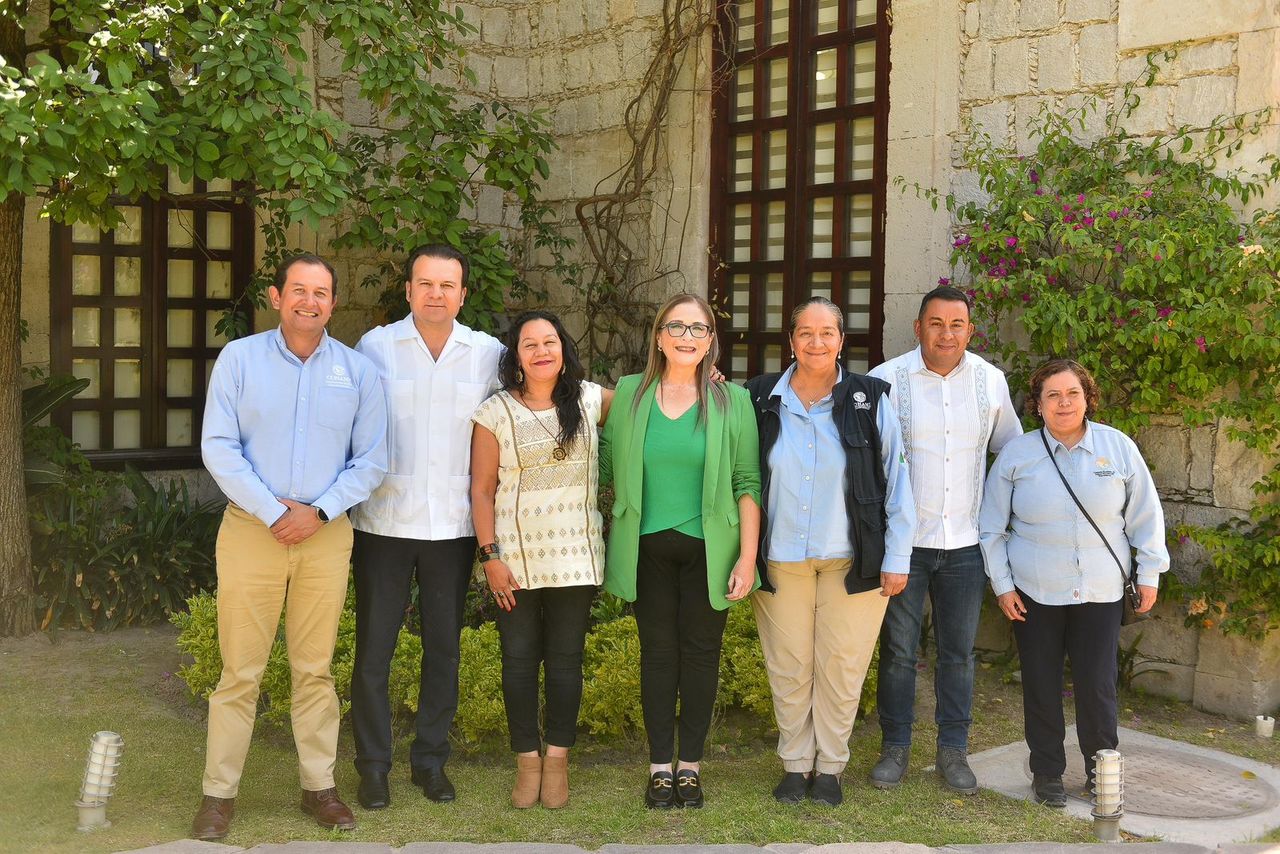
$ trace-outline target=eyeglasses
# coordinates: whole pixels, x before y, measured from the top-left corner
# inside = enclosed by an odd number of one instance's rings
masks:
[[[681,338],[688,332],[694,339],[703,339],[708,337],[711,332],[711,326],[701,323],[686,324],[680,321],[671,321],[658,327],[666,332],[672,337]]]

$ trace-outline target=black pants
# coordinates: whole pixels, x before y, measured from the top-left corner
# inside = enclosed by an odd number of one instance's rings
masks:
[[[1122,603],[1085,603],[1062,606],[1041,605],[1019,591],[1027,610],[1025,622],[1012,623],[1021,661],[1025,735],[1030,751],[1030,767],[1033,774],[1061,776],[1067,768],[1064,747],[1065,728],[1063,710],[1064,657],[1071,661],[1077,733],[1087,772],[1092,771],[1097,750],[1117,748],[1117,655]]]
[[[451,752],[448,736],[458,704],[459,643],[465,597],[476,548],[475,537],[441,541],[425,541],[376,535],[356,530],[353,554],[356,606],[356,652],[352,682],[352,720],[358,772],[389,771],[393,753],[388,682],[390,666],[414,577],[418,582],[422,648],[416,734],[410,750],[411,766],[422,769],[442,767]]]
[[[688,763],[700,762],[717,694],[719,661],[727,613],[710,607],[704,541],[673,530],[667,530],[640,537],[637,573],[637,598],[634,605],[641,651],[641,696],[643,716],[648,737],[651,764],[671,763],[675,752],[676,706],[679,700],[679,759]]]
[[[583,650],[595,588],[589,584],[568,587],[519,590],[515,592],[515,607],[509,612],[499,608],[497,618],[502,650],[502,688],[512,750],[518,753],[538,751],[542,742],[539,731],[539,671],[545,667],[545,732],[547,745],[572,748],[576,740],[577,722],[583,687]]]

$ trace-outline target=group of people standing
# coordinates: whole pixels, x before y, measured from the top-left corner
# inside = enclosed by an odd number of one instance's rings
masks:
[[[536,310],[516,317],[503,342],[456,321],[466,295],[467,259],[448,246],[431,245],[411,252],[404,270],[410,316],[367,333],[353,351],[330,338],[324,328],[338,298],[334,269],[314,254],[283,263],[269,292],[281,326],[227,345],[213,370],[202,440],[205,463],[230,500],[216,547],[222,679],[211,697],[204,793],[192,836],[216,840],[227,833],[252,728],[258,687],[283,606],[293,681],[293,727],[299,755],[303,810],[327,828],[353,828],[356,820],[333,786],[339,711],[329,667],[351,559],[355,579],[357,642],[351,701],[361,806],[387,807],[393,747],[387,674],[415,577],[423,645],[419,704],[409,758],[412,782],[433,802],[452,801],[456,793],[444,770],[458,694],[459,635],[469,574],[477,555],[497,605],[504,699],[516,771],[510,802],[517,807],[563,807],[569,800],[568,755],[575,742],[591,603],[599,586],[633,604],[640,642],[641,703],[651,762],[643,801],[649,808],[702,807],[701,761],[714,706],[727,608],[751,600],[773,695],[783,773],[772,794],[781,802],[839,804],[860,692],[878,641],[881,754],[869,777],[876,788],[896,787],[907,771],[913,725],[916,665],[926,595],[930,599],[936,646],[937,773],[957,793],[978,791],[966,754],[973,695],[973,647],[986,577],[1013,626],[1023,660],[1027,734],[1038,801],[1063,806],[1063,664],[1071,658],[1082,752],[1116,746],[1115,655],[1120,617],[1119,592],[1135,551],[1142,611],[1153,605],[1158,574],[1168,566],[1160,507],[1146,466],[1128,437],[1086,419],[1097,408],[1097,387],[1079,364],[1056,359],[1035,375],[1028,403],[1043,429],[1024,435],[1002,372],[965,348],[973,331],[968,296],[949,286],[925,294],[914,328],[920,346],[862,375],[843,368],[843,311],[819,296],[797,305],[789,322],[793,365],[740,386],[722,381],[714,311],[695,294],[674,296],[656,312],[643,373],[621,378],[613,391],[590,381],[558,317]],[[597,492],[610,484],[614,492],[607,545]],[[1080,519],[1086,505],[1103,520],[1097,534]],[[1108,575],[1099,550],[1121,553]],[[1000,454],[988,479],[987,452]],[[1066,497],[1068,480],[1084,501]]]

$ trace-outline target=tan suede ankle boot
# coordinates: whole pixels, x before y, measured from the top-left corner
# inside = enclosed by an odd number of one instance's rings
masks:
[[[512,805],[517,808],[524,809],[532,807],[538,803],[542,777],[542,757],[517,755],[517,777],[511,796]]]
[[[568,756],[546,756],[543,761],[541,774],[542,778],[541,801],[543,808],[556,809],[566,806],[569,799]]]

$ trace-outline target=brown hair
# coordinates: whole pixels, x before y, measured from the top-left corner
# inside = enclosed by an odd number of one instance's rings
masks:
[[[1040,411],[1039,399],[1046,381],[1052,376],[1065,372],[1071,372],[1077,377],[1084,392],[1086,403],[1086,418],[1092,418],[1100,406],[1100,390],[1091,373],[1076,361],[1057,357],[1046,362],[1036,369],[1029,379],[1029,392],[1025,406],[1027,414],[1034,416],[1040,424],[1045,423]]]
[[[697,369],[697,389],[699,408],[698,419],[702,421],[705,417],[708,389],[717,406],[724,409],[729,398],[722,384],[710,382],[710,370],[719,357],[718,337],[716,331],[715,314],[705,299],[694,294],[682,293],[669,298],[657,312],[651,328],[648,354],[640,385],[633,402],[633,413],[638,409],[640,399],[648,388],[660,379],[667,366],[667,359],[657,345],[658,337],[668,314],[677,306],[687,303],[695,303],[704,314],[710,327],[710,348]]]

